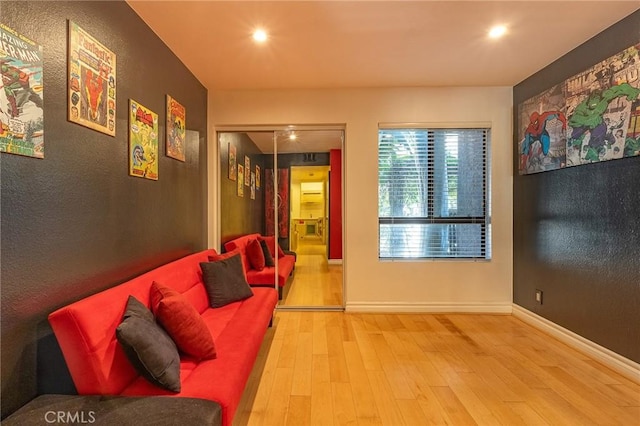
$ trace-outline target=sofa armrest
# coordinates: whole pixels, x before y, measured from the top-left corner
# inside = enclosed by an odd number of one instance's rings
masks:
[[[218,426],[222,424],[222,412],[219,403],[203,399],[160,396],[131,397],[119,396],[104,396],[56,395],[40,395],[1,422],[3,426],[13,426],[68,423],[77,424],[85,423],[100,426],[123,425],[149,426],[200,425]]]
[[[294,260],[298,261],[297,260],[297,256],[296,252],[288,250],[283,250],[283,251],[285,254],[294,256]]]

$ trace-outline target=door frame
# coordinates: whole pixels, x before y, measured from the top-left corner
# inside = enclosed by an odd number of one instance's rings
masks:
[[[347,303],[346,296],[347,282],[345,273],[347,261],[345,254],[346,218],[346,174],[345,165],[347,130],[346,122],[339,124],[269,125],[213,125],[213,139],[209,145],[207,152],[208,179],[207,192],[208,201],[207,206],[208,246],[221,251],[221,225],[220,221],[221,211],[220,166],[221,162],[219,144],[219,133],[232,132],[273,132],[274,150],[274,169],[277,169],[277,145],[276,140],[278,132],[288,132],[292,130],[306,131],[319,130],[331,130],[342,131],[341,146],[341,165],[342,207],[341,211],[342,223],[342,306],[294,306],[288,307],[280,304],[276,307],[281,310],[338,311],[344,311]],[[275,233],[277,239],[278,235],[276,225]],[[277,197],[276,190],[273,197]],[[278,219],[276,210],[276,224]]]

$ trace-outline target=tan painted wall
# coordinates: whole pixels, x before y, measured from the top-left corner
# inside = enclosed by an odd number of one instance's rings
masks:
[[[346,124],[344,160],[345,213],[345,298],[347,310],[396,311],[479,311],[510,312],[512,297],[512,89],[508,87],[470,88],[412,88],[309,90],[231,91],[209,92],[210,150],[210,227],[210,245],[216,247],[215,214],[219,212],[214,190],[217,185],[215,127],[223,125],[270,125],[342,123]],[[491,160],[492,164],[492,260],[488,262],[442,261],[380,262],[377,256],[377,139],[378,123],[472,123],[489,124],[492,128]]]

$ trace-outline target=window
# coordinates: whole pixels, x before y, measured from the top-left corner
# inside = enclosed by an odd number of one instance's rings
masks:
[[[379,133],[379,259],[434,259],[451,258],[474,259],[490,259],[489,167],[488,156],[490,129],[421,129],[380,128]]]

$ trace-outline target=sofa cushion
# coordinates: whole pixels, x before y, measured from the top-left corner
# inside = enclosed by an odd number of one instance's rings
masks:
[[[260,271],[264,269],[266,263],[265,257],[263,253],[262,248],[258,239],[253,239],[248,243],[247,248],[247,257],[249,261],[251,268]]]
[[[247,283],[244,273],[241,257],[238,253],[226,259],[209,262],[202,262],[200,265],[202,270],[204,283],[209,297],[209,303],[212,308],[221,307],[233,302],[240,301],[253,296],[253,292]]]
[[[224,247],[227,252],[238,250],[242,256],[243,264],[246,270],[250,269],[250,266],[246,257],[246,249],[249,242],[254,239],[258,239],[261,235],[257,233],[252,234],[248,234],[229,241],[224,244]]]
[[[155,321],[151,312],[133,296],[129,296],[123,320],[116,329],[116,335],[127,357],[136,370],[144,377],[152,383],[168,390],[179,392],[181,388],[180,379],[180,359],[176,345],[167,334]]]
[[[274,285],[275,277],[275,267],[265,267],[262,271],[252,270],[247,271],[247,281],[252,285]],[[279,287],[284,287],[289,276],[293,270],[295,263],[295,258],[291,255],[286,255],[283,257],[278,258],[278,278],[277,282]]]
[[[140,397],[89,395],[67,395],[45,394],[37,397],[2,421],[2,426],[46,425],[51,424],[88,424],[95,426],[134,425],[173,426],[177,424],[205,426],[220,426],[222,422],[222,410],[219,403],[199,398],[169,398],[165,396],[146,396]],[[65,418],[58,418],[58,413],[65,413]]]
[[[250,269],[249,267],[248,260],[241,250],[237,248],[224,253],[218,254],[213,254],[208,256],[208,260],[211,262],[223,260],[227,259],[235,255],[240,254],[242,262],[243,270],[243,274],[246,280],[246,270]]]
[[[214,342],[201,316],[192,305],[176,290],[154,281],[150,290],[150,301],[152,310],[158,321],[171,337],[180,351],[197,359],[211,359],[217,357]]]
[[[276,248],[278,257],[282,257],[286,255],[285,254],[282,248],[276,242],[275,236],[260,236],[260,239],[264,240],[266,243],[273,258],[277,257],[276,256]]]
[[[265,266],[268,267],[274,267],[275,263],[270,251],[265,240],[260,238],[258,240],[260,244],[265,260]]]

